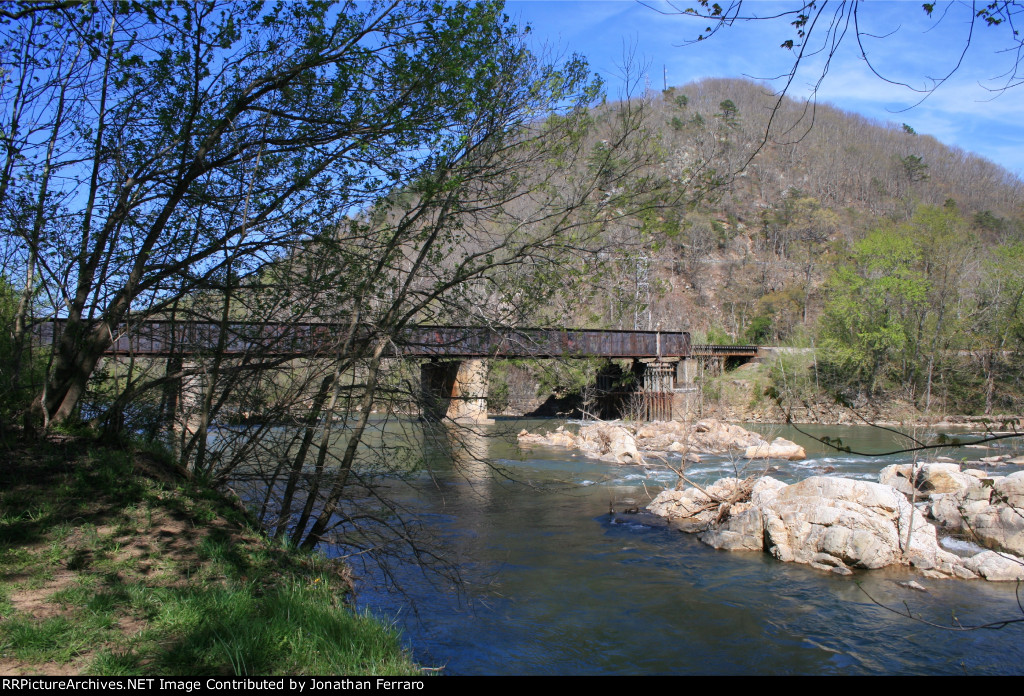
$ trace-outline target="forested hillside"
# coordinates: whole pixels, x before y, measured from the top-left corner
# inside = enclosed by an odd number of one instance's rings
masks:
[[[1019,356],[1024,340],[1022,305],[1024,257],[1024,181],[983,158],[946,145],[904,123],[879,123],[826,106],[777,99],[761,85],[746,80],[711,79],[669,89],[652,99],[653,126],[662,139],[665,170],[674,181],[691,183],[695,172],[712,187],[695,205],[668,202],[638,222],[630,244],[613,255],[617,271],[610,291],[595,297],[590,322],[625,328],[687,329],[700,340],[824,347],[821,381],[860,397],[888,390],[931,407],[937,381],[966,399],[961,406],[986,410],[1014,407],[1020,394]]]

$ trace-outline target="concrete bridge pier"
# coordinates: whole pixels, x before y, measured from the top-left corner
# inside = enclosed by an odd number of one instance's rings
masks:
[[[172,420],[171,432],[172,448],[175,456],[180,456],[186,442],[199,431],[201,424],[201,412],[206,383],[206,376],[199,361],[191,360],[183,360],[179,355],[168,359],[167,371],[168,375],[178,375],[169,381],[165,388],[165,396],[167,404],[167,413],[171,414]]]
[[[692,386],[696,379],[696,367],[692,358],[684,358],[679,360],[676,366],[676,385],[683,387]]]
[[[423,416],[430,420],[439,421],[447,420],[462,423],[480,424],[494,422],[487,415],[487,395],[489,362],[484,359],[468,359],[459,361],[436,361],[426,362],[421,365],[421,391],[423,402]]]

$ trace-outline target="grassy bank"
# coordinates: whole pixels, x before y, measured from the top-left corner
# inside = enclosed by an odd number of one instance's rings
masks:
[[[159,457],[147,453],[104,447],[77,438],[45,443],[0,445],[0,490],[0,674],[188,675],[341,674],[420,674],[402,649],[394,632],[368,616],[356,616],[345,602],[351,587],[344,567],[317,557],[300,555],[274,545],[249,526],[244,512],[217,493],[185,479]]]

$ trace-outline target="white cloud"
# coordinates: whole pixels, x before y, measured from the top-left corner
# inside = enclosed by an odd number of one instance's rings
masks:
[[[667,70],[669,84],[678,85],[705,77],[733,77],[772,78],[790,70],[794,54],[779,45],[793,34],[790,18],[736,23],[709,40],[687,45],[708,23],[689,17],[663,15],[632,0],[577,2],[535,1],[509,1],[505,12],[531,22],[538,44],[546,39],[568,51],[587,55],[594,69],[604,76],[614,94],[624,47],[635,46],[637,58],[648,65],[651,87],[661,88],[663,66]],[[834,57],[818,96],[820,100],[883,122],[910,123],[919,131],[987,157],[1018,173],[1024,166],[1024,126],[1019,115],[1024,112],[1024,86],[1010,90],[995,99],[979,83],[987,84],[1006,68],[1009,57],[996,54],[1002,35],[988,27],[976,27],[975,42],[958,72],[919,105],[921,95],[873,75],[848,34]],[[926,78],[944,75],[956,61],[964,38],[969,6],[953,5],[941,23],[925,15],[919,3],[875,2],[859,6],[861,29],[884,38],[866,39],[863,45],[874,65],[887,76],[921,87],[930,84]],[[789,93],[796,99],[806,98],[825,67],[824,54],[808,56]],[[743,9],[764,17],[793,7],[791,3],[747,2]],[[823,37],[820,24],[815,35]]]

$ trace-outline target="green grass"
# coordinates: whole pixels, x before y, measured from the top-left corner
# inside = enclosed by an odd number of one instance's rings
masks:
[[[160,646],[147,640],[133,650],[133,654],[143,661],[152,662],[156,672],[177,675],[216,673],[243,675],[294,673],[328,674],[379,673],[418,674],[402,655],[395,634],[372,618],[354,615],[347,607],[337,605],[331,590],[325,586],[293,583],[264,593],[256,585],[215,588],[203,591],[168,591],[160,594],[158,612],[151,622],[157,632],[179,636],[171,646]]]
[[[14,465],[0,471],[0,672],[6,659],[28,664],[43,673],[52,664],[71,665],[71,670],[95,675],[421,674],[401,647],[396,632],[368,616],[355,615],[347,602],[349,588],[342,568],[318,556],[300,554],[267,541],[258,530],[245,527],[245,514],[209,488],[164,471],[154,479],[152,469],[160,462],[151,454],[107,449],[85,442],[64,449],[38,444],[14,452]]]

